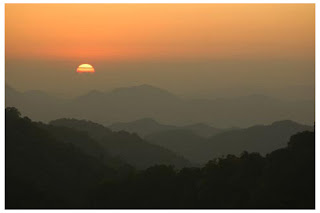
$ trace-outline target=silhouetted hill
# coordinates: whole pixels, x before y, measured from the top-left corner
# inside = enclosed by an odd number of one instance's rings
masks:
[[[155,165],[140,171],[133,170],[127,174],[119,173],[117,167],[111,167],[118,163],[105,166],[114,159],[108,156],[106,152],[101,153],[104,149],[101,145],[106,140],[115,141],[114,146],[125,141],[131,143],[133,138],[141,139],[135,135],[124,132],[115,133],[98,124],[91,122],[72,119],[63,119],[55,122],[63,122],[65,126],[56,126],[33,122],[27,117],[22,117],[16,108],[6,108],[5,160],[5,195],[6,209],[14,209],[83,208],[108,209],[115,208],[164,209],[172,208],[221,209],[315,209],[315,133],[306,131],[291,136],[287,146],[276,150],[268,154],[264,157],[257,153],[242,152],[239,156],[229,154],[222,157],[212,158],[202,168],[183,168],[178,170],[169,165]],[[267,126],[260,125],[246,129],[248,135],[252,131],[275,133],[295,131],[303,126],[291,121],[280,121]],[[174,135],[185,135],[189,138],[195,136],[191,131],[183,130],[169,130]],[[69,125],[78,127],[74,129],[65,127]],[[217,137],[227,133],[221,133],[211,138]]]
[[[26,117],[22,118],[19,112],[14,108],[6,108],[6,115],[5,154],[6,208],[70,208],[74,207],[83,208],[87,205],[83,202],[89,198],[89,193],[96,184],[103,179],[111,179],[117,176],[116,170],[106,166],[98,159],[85,153],[79,148],[70,143],[62,142],[48,131]]]
[[[23,104],[23,94],[19,92],[13,88],[6,84],[5,87],[5,105],[7,106],[11,106],[20,107],[21,104]]]
[[[22,94],[10,86],[6,84],[5,83],[5,88],[6,92],[5,90],[6,94],[6,98],[15,99],[13,98],[18,98],[19,94],[20,95]]]
[[[37,121],[48,121],[48,120],[65,114],[69,114],[70,110],[70,103],[68,100],[55,97],[48,94],[44,92],[35,90],[31,91],[24,92],[20,92],[7,85],[6,84],[5,91],[5,107],[14,107],[18,108],[23,115],[30,117]]]
[[[162,99],[165,100],[169,100],[176,101],[177,98],[178,97],[165,90],[148,85],[144,84],[144,85],[129,87],[118,88],[113,90],[108,94],[111,96],[119,98],[130,99],[143,101],[149,99],[153,99],[157,101]]]
[[[54,137],[58,140],[65,143],[71,144],[75,147],[81,150],[82,152],[99,160],[107,166],[114,169],[120,173],[128,173],[135,169],[132,166],[121,160],[112,156],[106,149],[97,142],[91,138],[87,132],[83,131],[75,130],[71,128],[59,126],[47,125],[41,123],[36,124],[43,129],[44,129]],[[99,131],[98,129],[95,131]]]
[[[194,162],[203,163],[214,157],[229,154],[233,154],[237,155],[244,151],[255,152],[259,152],[263,155],[279,148],[285,147],[291,135],[302,131],[313,130],[313,127],[296,123],[291,121],[286,120],[272,123],[271,125],[259,125],[243,129],[230,130],[219,133],[207,139],[196,135],[189,131],[177,131],[173,130],[160,132],[148,135],[146,138],[150,143],[158,144],[184,156],[188,159]]]
[[[214,153],[219,155],[232,154],[238,154],[245,150],[249,152],[258,152],[264,155],[272,151],[286,146],[286,141],[288,141],[291,135],[307,130],[312,131],[314,127],[310,126],[304,125],[291,121],[287,120],[285,121],[281,121],[275,122],[270,125],[257,125],[249,128],[231,131],[215,135],[208,140],[211,144],[211,149],[214,150]]]
[[[144,208],[151,209],[155,208],[166,209],[184,208],[197,209],[315,209],[315,132],[302,132],[291,137],[288,146],[274,151],[264,157],[257,153],[242,152],[240,156],[228,155],[224,157],[212,159],[201,168],[187,168],[177,171],[171,167],[160,165],[151,167],[124,180],[103,182],[97,189],[95,196],[95,208]]]
[[[287,147],[276,150],[266,156],[266,165],[260,179],[260,183],[252,195],[251,205],[255,208],[281,208],[300,209],[315,208],[315,132],[304,131],[291,137]]]
[[[46,122],[61,117],[71,117],[81,119],[86,119],[106,125],[117,122],[125,122],[137,120],[143,118],[152,118],[161,123],[183,126],[194,123],[207,123],[214,126],[224,127],[237,126],[249,126],[259,123],[270,123],[276,120],[294,120],[303,123],[313,124],[314,120],[314,100],[306,101],[286,101],[272,98],[262,95],[255,95],[235,98],[223,99],[183,99],[167,91],[147,85],[116,89],[110,92],[91,91],[86,95],[69,100],[60,99],[52,96],[34,95],[31,97],[26,93],[13,93],[11,88],[6,87],[6,106],[14,106],[19,107],[24,114],[38,120]]]
[[[155,133],[148,135],[145,139],[151,143],[159,145],[180,154],[181,155],[193,162],[203,162],[209,159],[209,157],[212,157],[211,153],[209,149],[209,144],[206,138],[197,135],[190,130],[182,129],[174,129],[176,130],[171,130],[160,132]]]
[[[162,164],[173,165],[178,168],[191,165],[188,161],[172,152],[164,148],[147,142],[140,138],[138,135],[129,133],[124,131],[117,132],[113,132],[107,128],[101,125],[88,121],[84,120],[68,119],[59,119],[49,122],[55,126],[63,126],[71,128],[78,130],[85,131],[102,146],[107,149],[109,153],[122,159],[132,165],[140,169],[145,168],[157,164]]]

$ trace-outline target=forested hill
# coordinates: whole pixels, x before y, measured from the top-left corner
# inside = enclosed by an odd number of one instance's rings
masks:
[[[174,165],[176,168],[180,168],[193,165],[189,161],[173,152],[169,150],[158,145],[152,144],[140,138],[137,134],[125,132],[126,131],[113,132],[107,128],[99,124],[89,121],[85,120],[69,119],[60,119],[49,122],[52,125],[58,127],[66,127],[86,132],[112,155],[116,156],[134,166],[139,169],[144,169],[153,165],[158,164]]]
[[[214,159],[210,161],[202,168],[185,168],[178,171],[171,167],[159,165],[151,167],[127,179],[120,181],[108,181],[101,184],[97,190],[95,199],[97,202],[94,207],[99,208],[176,208],[215,209],[315,209],[315,133],[306,131],[292,136],[287,147],[279,149],[268,154],[264,157],[257,153],[252,153],[244,152],[238,157],[234,155],[227,155],[226,157]]]
[[[264,155],[277,149],[285,147],[288,141],[293,134],[304,131],[313,131],[313,126],[304,125],[288,120],[283,121],[278,121],[268,125],[257,125],[247,128],[242,128],[227,130],[216,134],[208,138],[202,137],[187,129],[177,129],[164,131],[151,134],[144,138],[151,143],[165,147],[183,156],[193,162],[204,163],[213,158],[229,154],[240,155],[242,151],[257,152]]]
[[[97,147],[102,145],[85,132],[64,127],[58,127],[32,122],[28,117],[22,117],[16,108],[6,108],[5,159],[5,208],[11,209],[86,208],[108,209],[113,208],[138,208],[142,209],[165,208],[195,208],[199,209],[208,208],[219,209],[224,208],[231,209],[236,208],[246,209],[250,208],[261,209],[269,208],[276,209],[315,209],[315,136],[314,132],[307,131],[296,134],[290,138],[287,147],[279,149],[268,154],[264,157],[257,153],[244,152],[239,156],[229,155],[225,157],[212,159],[201,168],[193,167],[187,167],[179,169],[169,165],[155,165],[143,170],[135,170],[124,162],[105,153],[99,153]],[[88,148],[90,143],[95,144]]]
[[[100,160],[85,153],[79,148],[70,143],[66,143],[56,139],[56,137],[25,116],[23,119],[15,108],[6,108],[5,147],[5,181],[6,208],[71,208],[77,206],[78,208],[85,207],[83,204],[88,198],[88,194],[97,183],[104,179],[111,179],[117,177],[117,172],[115,168],[111,168],[106,165]]]

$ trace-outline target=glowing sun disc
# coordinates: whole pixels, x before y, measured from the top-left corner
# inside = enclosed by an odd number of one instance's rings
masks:
[[[88,64],[82,64],[78,66],[77,71],[79,73],[94,73],[95,71],[92,65]]]

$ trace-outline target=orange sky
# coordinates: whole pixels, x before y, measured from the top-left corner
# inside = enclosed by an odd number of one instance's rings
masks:
[[[199,60],[222,59],[287,59],[314,60],[315,30],[315,4],[181,4],[25,4],[5,4],[5,33],[6,59],[22,59],[83,60],[108,60],[112,61],[131,60],[168,60],[191,59]]]

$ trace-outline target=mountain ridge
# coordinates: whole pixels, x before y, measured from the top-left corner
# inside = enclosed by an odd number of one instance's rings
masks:
[[[184,99],[169,92],[149,85],[122,88],[115,91],[119,92],[108,92],[92,91],[86,95],[80,96],[74,99],[64,99],[56,98],[50,95],[43,97],[38,95],[34,96],[27,93],[15,93],[7,84],[6,91],[6,106],[12,106],[17,107],[26,115],[40,121],[47,122],[58,117],[71,117],[81,119],[86,119],[107,125],[117,122],[127,122],[147,117],[152,118],[162,123],[183,126],[195,123],[206,123],[218,127],[238,126],[245,127],[258,123],[269,123],[275,120],[295,120],[300,123],[307,123],[312,125],[314,122],[314,101],[285,101],[263,96],[256,97],[255,95],[244,98],[243,97],[231,99],[208,99],[200,100]]]
[[[285,146],[291,135],[304,131],[313,131],[314,127],[297,123],[292,121],[285,120],[283,121],[277,121],[267,125],[256,125],[246,128],[223,131],[207,138],[194,134],[194,133],[171,130],[150,134],[145,138],[150,142],[163,146],[180,154],[193,162],[203,163],[215,157],[220,157],[224,155],[231,154],[238,155],[245,150],[249,152],[257,152],[263,155],[270,152]]]
[[[51,121],[50,124],[54,126],[60,126],[67,127],[78,130],[85,131],[102,146],[112,155],[119,158],[132,165],[139,169],[143,169],[156,164],[162,164],[173,165],[179,168],[192,164],[187,160],[173,152],[163,147],[156,145],[150,143],[144,140],[134,133],[129,133],[124,131],[114,132],[104,126],[87,120],[69,119],[62,118]],[[144,159],[148,159],[147,161]]]

